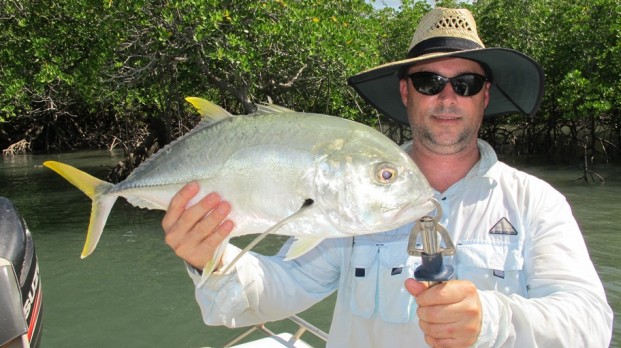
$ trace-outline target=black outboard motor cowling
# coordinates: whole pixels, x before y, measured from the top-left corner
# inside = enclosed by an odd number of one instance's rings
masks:
[[[42,296],[38,262],[32,238],[24,220],[18,213],[11,201],[4,197],[0,197],[0,347],[38,347],[40,343],[42,330]]]

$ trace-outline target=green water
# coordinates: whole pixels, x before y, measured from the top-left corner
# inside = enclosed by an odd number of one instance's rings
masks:
[[[40,164],[45,160],[51,159],[71,164],[103,179],[109,168],[121,159],[117,154],[104,151],[93,151],[47,156],[19,156],[0,161],[0,195],[10,198],[26,220],[33,235],[39,258],[44,295],[44,328],[41,347],[218,347],[245,330],[204,326],[194,298],[192,282],[186,274],[184,265],[164,243],[160,222],[164,212],[142,210],[131,206],[121,199],[115,205],[97,249],[91,256],[84,260],[79,257],[84,241],[90,209],[90,199]],[[621,166],[603,166],[597,171],[606,177],[606,184],[588,184],[574,180],[582,173],[573,166],[561,167],[520,163],[514,165],[548,181],[567,196],[582,227],[593,259],[606,288],[609,301],[615,312],[614,336],[621,337],[621,326],[617,319],[621,309],[621,237],[620,228]],[[334,296],[300,315],[324,331],[329,329]],[[273,238],[262,242],[256,250],[265,253],[274,253],[282,242],[283,238]],[[267,324],[271,330],[294,332],[295,327],[287,322]],[[303,337],[318,347],[323,345],[309,336]],[[612,347],[621,347],[621,342],[613,336]],[[238,245],[244,245],[246,240],[237,240]]]

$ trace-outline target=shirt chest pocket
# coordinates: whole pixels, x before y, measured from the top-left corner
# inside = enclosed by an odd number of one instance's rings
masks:
[[[463,241],[457,246],[457,278],[471,281],[481,290],[496,290],[506,294],[519,294],[526,297],[526,290],[523,272],[524,260],[521,245],[516,242],[485,242],[477,241],[475,242]]]
[[[350,306],[353,313],[368,319],[377,313],[383,321],[394,323],[406,323],[416,317],[416,307],[414,298],[407,291],[404,286],[404,280],[413,277],[414,271],[420,263],[420,258],[407,255],[407,239],[385,243],[367,242],[357,243],[353,250],[350,275],[351,279],[351,291]]]

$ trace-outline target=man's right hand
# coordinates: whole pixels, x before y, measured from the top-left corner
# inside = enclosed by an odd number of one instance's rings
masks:
[[[233,221],[225,220],[231,210],[230,204],[222,200],[217,193],[211,193],[192,206],[187,207],[188,202],[199,192],[199,184],[195,182],[187,183],[172,199],[161,223],[165,233],[165,240],[178,256],[195,268],[202,270],[215,253],[216,249],[227,237],[234,227]]]

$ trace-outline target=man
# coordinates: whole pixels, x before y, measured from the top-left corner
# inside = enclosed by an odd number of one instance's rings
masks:
[[[289,242],[275,258],[248,253],[226,274],[215,271],[203,286],[197,286],[196,295],[206,323],[212,325],[243,326],[287,317],[311,306],[338,289],[328,347],[415,347],[427,344],[440,347],[497,346],[534,347],[607,347],[611,337],[612,313],[576,222],[564,197],[545,182],[500,163],[490,146],[477,138],[483,117],[510,112],[534,113],[539,105],[543,88],[543,75],[537,63],[517,51],[484,47],[477,34],[475,21],[467,10],[435,8],[423,18],[416,31],[406,59],[384,65],[352,77],[349,81],[366,100],[388,116],[411,125],[414,140],[406,148],[434,189],[443,211],[440,222],[445,226],[457,248],[456,256],[447,259],[456,269],[456,279],[432,287],[411,278],[421,259],[407,255],[407,240],[412,224],[390,232],[359,237],[327,240],[307,254],[293,261],[283,262],[282,258]],[[186,204],[198,190],[197,184],[189,184],[175,196],[162,223],[170,246],[188,263],[191,276],[198,285],[202,277],[194,268],[201,269],[235,225],[225,218],[232,207],[214,193],[186,210]],[[237,254],[234,246],[228,246],[220,270]]]

